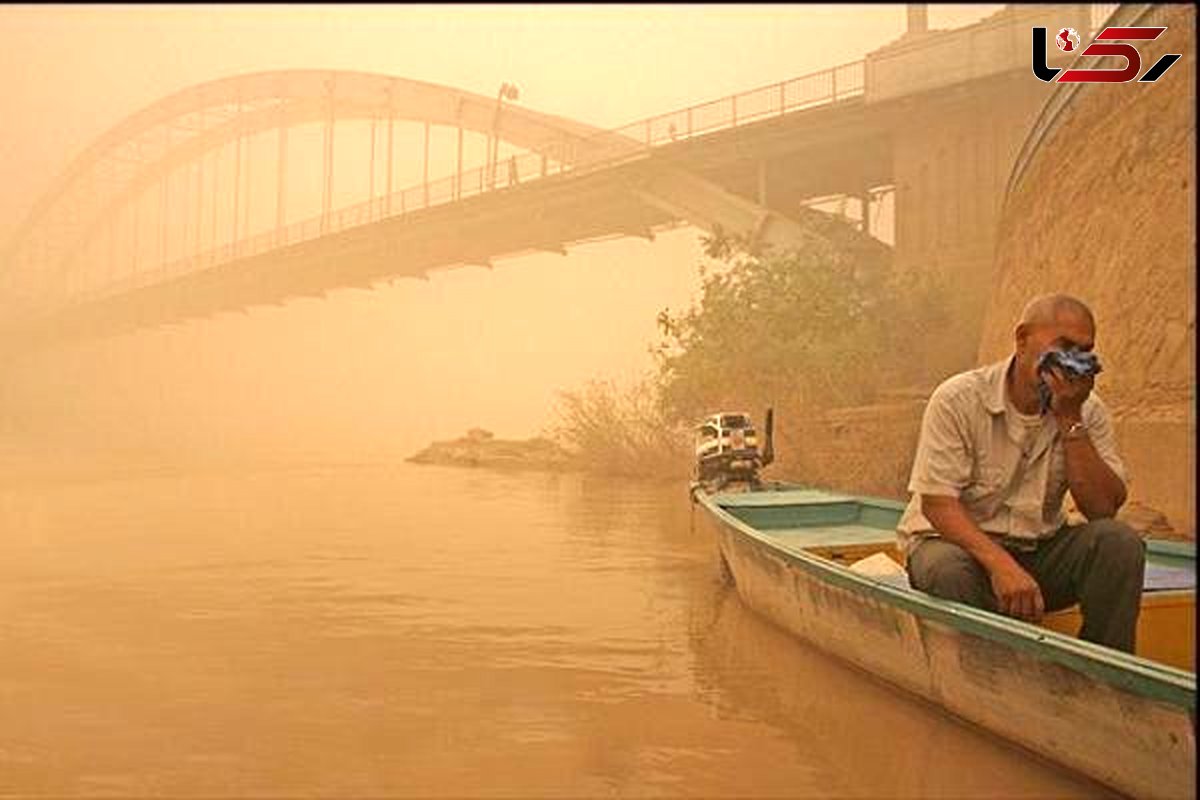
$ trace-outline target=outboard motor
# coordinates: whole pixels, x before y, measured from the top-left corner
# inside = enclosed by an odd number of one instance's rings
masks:
[[[761,443],[748,413],[742,412],[719,412],[706,417],[696,428],[696,481],[709,491],[717,491],[731,485],[738,485],[746,489],[757,489],[762,486],[758,471],[773,461],[773,409],[767,409],[765,417],[765,438]]]

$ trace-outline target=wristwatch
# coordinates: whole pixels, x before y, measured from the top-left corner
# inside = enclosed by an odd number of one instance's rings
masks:
[[[1084,438],[1087,432],[1083,421],[1074,421],[1063,433],[1063,440],[1070,440]]]

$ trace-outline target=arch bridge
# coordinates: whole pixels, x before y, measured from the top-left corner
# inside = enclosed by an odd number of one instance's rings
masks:
[[[1002,186],[1047,89],[1029,74],[1029,26],[1053,22],[1092,31],[1108,6],[1008,6],[976,24],[949,31],[915,30],[858,61],[606,130],[493,97],[385,75],[331,70],[288,70],[231,77],[184,89],[128,117],[91,144],[51,186],[0,257],[0,336],[9,343],[104,333],[196,317],[402,277],[426,277],[429,270],[537,251],[565,253],[569,245],[608,237],[643,236],[679,223],[746,234],[759,243],[797,245],[813,234],[806,203],[833,195],[857,199],[864,231],[885,192],[895,203],[893,263],[896,269],[939,273],[976,306],[987,295]],[[974,54],[962,70],[929,69],[940,57],[965,51]],[[864,236],[864,247],[886,247]]]
[[[323,70],[290,70],[235,76],[187,88],[138,111],[99,137],[54,181],[7,247],[0,264],[1,326],[51,335],[97,333],[166,322],[403,276],[424,277],[429,269],[464,264],[490,264],[492,258],[539,250],[563,253],[569,244],[615,236],[646,236],[680,222],[755,234],[761,241],[794,242],[805,236],[800,225],[765,202],[766,176],[756,173],[747,184],[731,133],[807,110],[861,104],[863,64],[859,62],[641,121],[612,131],[457,89],[379,74]]]

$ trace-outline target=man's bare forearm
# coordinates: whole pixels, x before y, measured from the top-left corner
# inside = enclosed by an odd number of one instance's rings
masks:
[[[1126,489],[1124,483],[1100,456],[1091,440],[1084,436],[1064,440],[1063,446],[1068,486],[1078,508],[1090,520],[1114,517],[1126,498]]]
[[[939,534],[946,540],[961,547],[976,559],[991,575],[998,566],[1016,564],[1010,554],[977,526],[957,497],[921,494],[921,511]]]
[[[1074,429],[1082,427],[1084,403],[1091,391],[1095,376],[1078,376],[1066,381],[1056,368],[1044,375],[1052,394],[1051,408],[1061,436],[1064,450],[1065,468],[1068,486],[1078,508],[1090,520],[1113,517],[1126,499],[1126,489],[1122,480],[1102,459],[1086,432],[1079,432]]]

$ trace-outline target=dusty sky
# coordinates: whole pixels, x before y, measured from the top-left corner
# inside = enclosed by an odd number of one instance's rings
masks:
[[[499,260],[494,271],[474,268],[438,273],[428,282],[407,280],[369,292],[348,289],[323,300],[305,300],[78,347],[27,367],[9,390],[54,410],[54,429],[65,442],[77,436],[178,450],[247,446],[326,451],[404,452],[479,424],[507,436],[533,435],[546,421],[555,392],[596,376],[627,380],[646,368],[658,309],[684,306],[696,288],[697,231],[685,228],[657,238],[586,245],[569,253]],[[436,6],[247,6],[0,6],[0,75],[5,75],[0,132],[0,241],[4,241],[45,186],[89,141],[136,110],[189,85],[246,72],[297,67],[368,70],[457,87],[492,96],[502,80],[518,83],[524,106],[608,128],[861,58],[904,32],[904,5]],[[966,25],[999,9],[999,5],[933,5],[929,13],[933,29]]]

